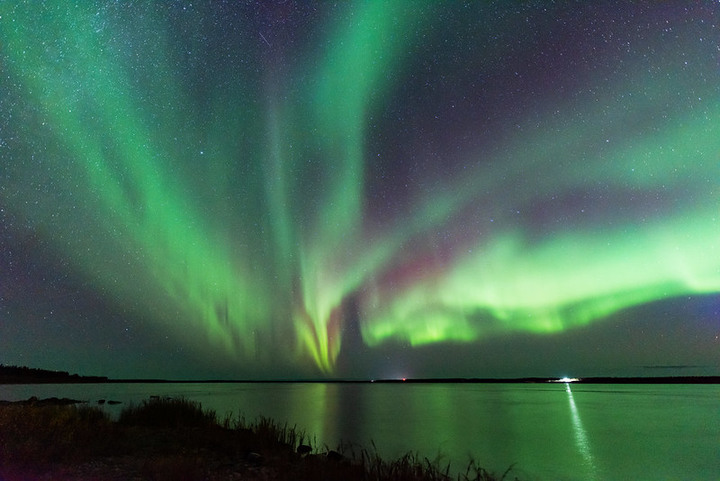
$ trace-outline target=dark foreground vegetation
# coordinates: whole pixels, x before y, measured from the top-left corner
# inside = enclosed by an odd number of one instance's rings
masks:
[[[451,478],[448,466],[443,466],[414,454],[408,454],[394,461],[384,461],[374,452],[352,446],[341,446],[334,450],[319,447],[298,429],[263,418],[250,423],[230,417],[219,419],[213,411],[203,410],[199,403],[183,399],[166,399],[158,398],[125,408],[115,422],[101,409],[82,405],[35,403],[17,403],[0,405],[0,481],[65,480],[124,480],[318,480],[478,480],[489,481],[507,478],[507,472],[497,478],[471,462],[464,473]]]

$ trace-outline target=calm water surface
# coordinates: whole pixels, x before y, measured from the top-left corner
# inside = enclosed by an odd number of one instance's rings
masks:
[[[487,469],[501,472],[514,464],[513,474],[522,480],[720,480],[720,385],[613,385],[545,384],[326,384],[319,383],[235,384],[197,383],[192,384],[6,385],[0,385],[0,399],[11,400],[56,396],[90,400],[109,399],[137,403],[151,395],[183,396],[201,402],[205,408],[214,409],[220,417],[228,413],[250,420],[265,416],[303,429],[320,446],[337,447],[341,441],[369,448],[372,442],[384,458],[391,459],[412,451],[432,459],[439,456],[444,463],[450,462],[453,471],[464,471],[470,456]],[[121,407],[107,407],[116,416]]]

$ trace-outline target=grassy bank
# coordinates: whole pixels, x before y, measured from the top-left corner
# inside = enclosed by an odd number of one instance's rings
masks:
[[[199,403],[183,399],[151,399],[139,405],[125,408],[117,421],[111,421],[104,411],[94,407],[70,405],[58,406],[18,404],[0,406],[0,479],[5,481],[41,479],[66,480],[202,480],[263,479],[286,480],[442,480],[457,479],[461,481],[504,479],[506,475],[495,477],[473,463],[456,478],[449,478],[449,469],[414,454],[408,454],[396,460],[385,461],[374,451],[355,447],[341,446],[334,450],[314,445],[303,432],[293,427],[264,418],[252,422],[228,417],[219,420],[215,412],[202,409]]]

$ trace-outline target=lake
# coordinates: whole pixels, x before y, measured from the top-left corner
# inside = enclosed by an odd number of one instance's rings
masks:
[[[531,384],[460,384],[370,383],[364,384],[310,383],[133,383],[116,384],[0,385],[0,400],[19,400],[31,397],[68,397],[95,402],[100,399],[123,401],[124,405],[104,407],[115,417],[126,403],[138,403],[152,395],[184,397],[202,402],[204,408],[215,410],[220,418],[229,413],[252,421],[262,415],[304,430],[318,446],[336,448],[341,441],[368,448],[374,446],[384,459],[393,459],[411,451],[433,460],[439,456],[443,465],[450,461],[452,470],[464,472],[470,456],[487,469],[499,473],[514,465],[511,474],[524,481],[559,480],[717,480],[720,473],[720,385],[603,385],[563,383]]]

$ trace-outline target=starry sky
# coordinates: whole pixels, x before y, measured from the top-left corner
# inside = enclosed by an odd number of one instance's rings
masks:
[[[322,378],[717,375],[720,371],[720,5],[716,2],[505,2],[363,1],[351,2],[236,1],[98,2],[0,2],[0,363],[120,377],[296,379]]]

